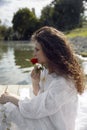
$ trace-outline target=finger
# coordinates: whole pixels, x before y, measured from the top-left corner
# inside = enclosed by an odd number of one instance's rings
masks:
[[[36,74],[33,74],[31,77],[35,79],[37,77]]]
[[[38,68],[34,68],[32,71],[32,73],[40,73],[40,70]]]
[[[5,104],[7,99],[7,97],[3,94],[0,98],[0,102],[1,104]]]
[[[7,86],[4,91],[5,92],[7,92],[8,86]]]
[[[31,75],[32,77],[36,75],[37,75],[34,69],[31,73]]]
[[[31,73],[31,75],[34,75],[35,71],[34,68]]]
[[[6,95],[10,94],[6,91],[3,93]]]
[[[1,98],[5,95],[3,94],[5,93],[1,94]]]
[[[1,97],[1,98],[5,98],[8,94],[8,92],[6,92],[2,94]]]
[[[39,78],[40,77],[40,73],[32,73],[31,76],[32,78],[36,78],[34,77]]]

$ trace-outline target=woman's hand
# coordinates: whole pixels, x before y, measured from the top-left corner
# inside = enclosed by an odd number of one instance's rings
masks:
[[[31,73],[32,83],[33,87],[33,91],[35,95],[37,95],[40,88],[39,86],[40,78],[40,69],[39,71],[35,70],[38,68],[34,68]]]
[[[19,97],[15,96],[17,95],[10,94],[7,92],[3,93],[0,97],[0,103],[2,104],[6,104],[4,103],[10,102],[16,105],[17,107],[18,105]]]
[[[0,96],[0,103],[3,104],[7,103],[8,101],[9,94],[6,92],[4,93]]]

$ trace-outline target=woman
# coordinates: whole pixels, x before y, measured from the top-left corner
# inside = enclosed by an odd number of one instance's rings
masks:
[[[14,109],[12,109],[11,114],[7,115],[10,121],[15,123],[17,127],[21,130],[23,129],[28,130],[58,130],[75,130],[75,122],[77,114],[78,97],[77,95],[82,93],[84,89],[83,80],[83,74],[79,64],[77,60],[73,50],[71,49],[70,45],[67,40],[63,33],[59,31],[52,27],[48,27],[46,26],[36,31],[32,37],[32,39],[35,44],[35,46],[34,57],[38,59],[38,62],[44,66],[42,71],[38,71],[38,72],[34,69],[31,74],[32,79],[33,91],[36,96],[32,99],[31,100],[27,99],[21,100],[15,96],[11,95],[7,92],[1,95],[0,100],[1,103],[4,104],[8,102],[10,102],[15,105]]]

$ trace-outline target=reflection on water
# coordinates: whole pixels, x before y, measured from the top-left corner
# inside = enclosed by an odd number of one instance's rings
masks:
[[[2,59],[4,54],[6,53],[8,49],[7,50],[7,46],[3,46],[3,44],[0,44],[0,59]]]
[[[0,42],[0,84],[4,85],[7,84],[15,84],[13,85],[18,84],[26,84],[24,85],[31,83],[31,81],[30,76],[28,71],[30,66],[32,65],[27,61],[26,60],[26,59],[30,59],[32,56],[33,48],[32,44],[31,44],[28,42],[29,43],[11,42],[10,43],[6,42],[4,43]]]
[[[27,50],[23,50],[17,49],[18,50],[14,50],[15,62],[16,65],[21,67],[22,68],[30,67],[31,65],[32,64],[25,59],[30,59],[32,56],[32,52],[33,54],[32,50],[28,50],[27,52]]]

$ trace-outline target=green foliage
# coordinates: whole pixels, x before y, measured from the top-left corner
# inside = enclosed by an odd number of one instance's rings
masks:
[[[12,40],[13,38],[13,32],[14,34],[13,29],[12,27],[8,27],[6,31],[4,36],[4,40]]]
[[[71,31],[67,33],[66,34],[68,38],[73,38],[78,36],[83,37],[87,37],[87,27],[83,28],[80,28],[74,29]]]
[[[83,0],[53,0],[53,1],[50,5],[43,8],[41,15],[41,22],[42,20],[44,24],[42,25],[50,25],[55,27],[59,29],[60,30],[64,31],[66,30],[70,30],[76,27],[81,26],[82,26],[82,22],[84,9],[83,4]]]
[[[81,52],[81,54],[83,57],[87,57],[87,52]]]
[[[7,28],[3,25],[0,25],[0,40],[3,40],[6,33]]]
[[[1,21],[0,19],[0,23],[1,25]]]
[[[1,19],[0,22],[0,40],[12,40],[13,38],[12,39],[13,31],[12,27],[8,27],[8,28],[4,25],[1,24]]]
[[[61,1],[56,3],[54,9],[54,13],[53,17],[54,21],[57,21],[55,23],[57,27],[58,28],[62,30],[69,30],[73,28],[78,26],[80,23],[80,12],[81,14],[83,10],[82,9],[83,4],[82,6],[82,0],[68,0],[64,1],[66,0],[61,0]]]
[[[17,31],[18,33],[18,38],[21,39],[26,39],[30,38],[31,34],[34,32],[37,27],[38,23],[38,21],[34,13],[32,12],[27,8],[22,8],[24,9],[19,9],[16,13],[16,15],[15,13],[12,21],[13,25],[13,28],[16,33]]]
[[[51,25],[52,26],[53,25],[53,21],[52,17],[53,13],[53,7],[50,7],[50,5],[48,5],[42,9],[41,14],[40,21],[42,25],[42,26],[47,25]]]

